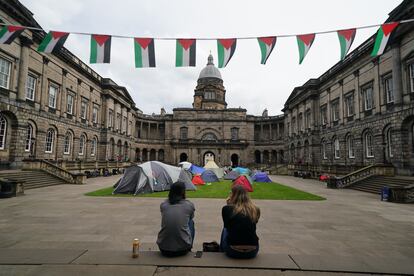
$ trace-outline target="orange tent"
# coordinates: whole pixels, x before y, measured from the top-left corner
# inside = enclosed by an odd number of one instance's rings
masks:
[[[203,179],[202,180],[201,175],[195,175],[192,180],[192,183],[195,185],[204,185],[205,183]]]

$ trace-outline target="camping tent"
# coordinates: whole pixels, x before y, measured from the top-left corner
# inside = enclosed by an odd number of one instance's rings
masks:
[[[224,179],[229,180],[234,180],[241,175],[236,171],[233,170],[229,172],[224,176]]]
[[[192,179],[192,183],[195,185],[204,185],[205,183],[206,182],[202,179],[201,175],[195,175]]]
[[[237,171],[239,174],[243,174],[250,175],[251,172],[250,169],[241,167],[240,167],[233,168],[233,171]]]
[[[249,192],[253,192],[252,182],[245,176],[247,175],[240,175],[238,178],[233,181],[232,187],[237,185],[241,185],[245,190]]]
[[[142,193],[150,193],[156,191],[160,191],[169,190],[171,184],[178,181],[184,182],[187,190],[195,190],[196,188],[192,183],[188,173],[183,169],[169,165],[156,161],[149,161],[151,162],[146,162],[137,166],[132,166],[126,169],[124,175],[118,182],[112,194],[125,193],[131,193],[135,194]]]
[[[179,167],[183,168],[184,169],[189,170],[191,168],[192,164],[192,163],[185,161],[179,163]]]
[[[201,178],[205,181],[203,182],[219,182],[219,180],[216,174],[211,170],[206,170],[201,174]]]
[[[270,178],[268,177],[267,173],[263,172],[257,172],[252,176],[252,180],[258,182],[272,182]]]
[[[202,174],[205,170],[204,168],[196,166],[197,165],[192,164],[190,168],[191,173],[194,175],[198,174]]]
[[[218,178],[222,178],[224,175],[224,169],[219,167],[213,160],[209,160],[204,167],[206,169],[212,170],[216,175]]]

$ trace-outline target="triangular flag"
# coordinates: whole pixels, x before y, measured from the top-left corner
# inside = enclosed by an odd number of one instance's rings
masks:
[[[40,52],[50,53],[58,51],[58,49],[62,48],[65,42],[69,35],[69,33],[64,32],[50,31],[39,45],[38,50]]]
[[[177,39],[176,42],[176,67],[192,66],[196,66],[196,40],[194,39]]]
[[[155,60],[154,39],[152,38],[135,38],[134,40],[135,58],[135,68],[151,67],[155,67]]]
[[[271,53],[276,43],[277,38],[274,36],[272,37],[260,37],[258,38],[258,42],[260,47],[261,53],[261,64],[265,64]]]
[[[314,34],[297,35],[297,40],[299,51],[299,63],[300,65],[307,54],[309,50],[312,45],[315,38],[315,34],[313,33]]]
[[[341,60],[343,60],[347,54],[354,40],[356,33],[356,29],[354,28],[355,29],[342,30],[338,30],[337,32],[340,44],[341,52]]]
[[[23,27],[17,26],[13,26],[5,25],[0,31],[0,44],[11,44],[11,42],[23,32],[25,28]]]
[[[392,31],[397,27],[399,23],[397,22],[392,22],[390,23],[382,24],[378,31],[372,53],[371,54],[373,57],[381,55],[384,51],[387,44]]]
[[[228,63],[232,57],[235,51],[236,47],[237,39],[233,38],[235,39],[217,39],[218,51],[219,68],[225,68]]]
[[[107,35],[100,35],[92,34],[91,37],[91,44],[90,59],[90,63],[109,63],[110,61],[111,40],[111,36]]]

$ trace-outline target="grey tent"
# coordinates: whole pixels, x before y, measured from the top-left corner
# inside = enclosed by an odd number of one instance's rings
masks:
[[[134,166],[127,168],[122,178],[118,182],[112,194],[125,193],[137,194],[142,193],[149,193],[159,191],[169,190],[172,183],[179,181],[184,182],[186,186],[186,190],[196,190],[196,189],[192,182],[188,172],[181,168],[169,165],[156,161],[150,161],[137,166]]]
[[[229,172],[224,176],[225,181],[226,180],[234,180],[240,176],[239,172],[234,170],[233,170]]]
[[[219,182],[219,180],[216,174],[211,170],[208,169],[206,170],[201,174],[201,178],[207,183],[208,182]]]

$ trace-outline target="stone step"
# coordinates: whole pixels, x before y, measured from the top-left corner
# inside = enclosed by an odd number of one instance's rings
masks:
[[[65,181],[46,172],[42,171],[20,171],[18,172],[14,171],[8,172],[3,170],[0,174],[0,178],[8,178],[17,180],[24,181],[24,185],[25,189],[31,189],[44,187],[51,186],[67,184]]]

